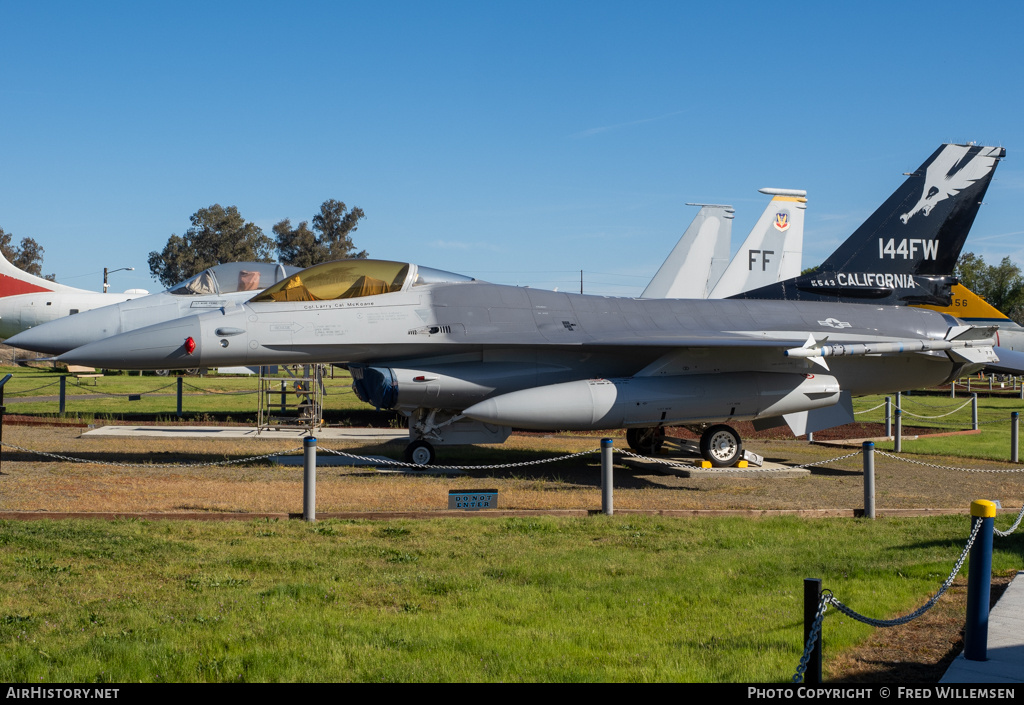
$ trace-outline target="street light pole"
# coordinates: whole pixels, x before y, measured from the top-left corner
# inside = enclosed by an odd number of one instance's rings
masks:
[[[108,267],[104,267],[103,282],[103,293],[107,293],[109,285],[108,282],[108,273],[114,273],[120,271],[134,271],[134,267],[120,268],[108,271]]]

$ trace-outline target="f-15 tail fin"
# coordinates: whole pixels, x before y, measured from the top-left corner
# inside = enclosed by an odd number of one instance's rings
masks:
[[[641,298],[706,298],[727,267],[729,256],[732,224],[735,212],[732,206],[688,203],[702,207],[655,276],[641,295]]]
[[[814,272],[737,295],[731,298],[783,299],[807,301],[858,301],[896,305],[914,304],[948,306],[951,300],[950,288],[955,281],[953,269],[999,161],[1006,155],[1004,147],[946,144],[939,147],[846,241]]]
[[[759,192],[774,196],[707,298],[727,298],[744,291],[748,291],[799,275],[801,270],[802,245],[806,204],[806,191],[785,189],[763,188]]]

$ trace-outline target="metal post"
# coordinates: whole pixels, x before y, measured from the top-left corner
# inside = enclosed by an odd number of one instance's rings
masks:
[[[950,386],[951,394],[951,398],[955,398],[956,396],[956,379],[952,380]]]
[[[979,532],[970,550],[968,578],[968,593],[964,655],[965,659],[975,661],[987,661],[987,644],[990,596],[994,519],[996,512],[996,506],[993,502],[985,500],[976,500],[971,504],[972,532],[975,522],[982,522]]]
[[[892,400],[890,396],[885,396],[885,435],[887,438],[892,436]]]
[[[807,435],[806,433],[808,443],[812,443],[814,440],[813,436],[813,432],[807,432]]]
[[[969,375],[967,379],[967,392],[969,393],[971,392],[972,376]]]
[[[994,375],[990,374],[988,376],[989,387],[989,391],[993,391],[993,385]]]
[[[1011,413],[1011,463],[1019,463],[1019,412],[1015,411]]]
[[[817,615],[817,611],[821,596],[821,587],[822,581],[818,579],[804,579],[804,639],[803,644],[805,645],[810,637]],[[812,684],[816,685],[822,683],[822,644],[823,638],[820,632],[810,653],[804,677],[804,684]]]
[[[870,519],[875,519],[875,485],[874,462],[874,443],[866,440],[863,444],[864,497],[864,517]]]
[[[972,394],[972,401],[971,405],[972,413],[972,430],[977,431],[978,429],[978,406],[977,408],[978,398],[977,393]]]
[[[65,375],[60,377],[59,388],[59,414],[64,415],[66,408],[66,384],[67,376]]]
[[[281,380],[280,393],[280,412],[283,416],[286,412],[286,403],[287,383],[285,380]]]
[[[902,409],[897,406],[895,413],[895,425],[894,448],[894,452],[898,453],[902,451]]]
[[[602,500],[602,512],[609,516],[613,515],[613,439],[601,439],[601,478]]]
[[[183,377],[179,376],[177,378],[177,417],[182,417],[183,413],[183,407],[182,403],[183,393]]]
[[[3,448],[2,441],[3,419],[5,414],[4,395],[4,385],[12,378],[12,374],[7,374],[0,382],[0,475],[2,475],[2,456]]]
[[[312,437],[304,439],[304,462],[303,485],[303,521],[316,522],[316,449],[317,439]]]

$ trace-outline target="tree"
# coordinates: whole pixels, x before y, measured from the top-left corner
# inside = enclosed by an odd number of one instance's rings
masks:
[[[42,276],[41,269],[44,252],[44,248],[36,242],[33,238],[27,237],[22,238],[20,246],[16,247],[12,245],[13,235],[5,232],[0,227],[0,251],[9,262],[22,271],[38,276]],[[50,274],[43,277],[51,281],[55,280],[55,274]]]
[[[162,252],[151,251],[148,260],[152,275],[168,287],[190,277],[208,267],[227,262],[272,262],[273,241],[256,225],[243,219],[235,206],[224,207],[216,204],[193,213],[190,219],[192,224],[183,237],[172,234]]]
[[[305,268],[322,262],[350,258],[367,258],[367,251],[354,252],[355,247],[350,234],[356,230],[359,220],[366,216],[363,210],[357,207],[348,210],[345,203],[331,199],[321,204],[320,213],[313,217],[311,231],[306,221],[302,221],[297,228],[292,229],[290,220],[286,219],[276,224],[273,229],[276,236],[276,245],[281,263]]]
[[[982,257],[971,253],[964,253],[958,261],[954,273],[963,285],[984,299],[992,306],[1019,323],[1024,322],[1024,276],[1019,266],[1013,263],[1008,256],[1003,258],[999,265],[987,265]]]

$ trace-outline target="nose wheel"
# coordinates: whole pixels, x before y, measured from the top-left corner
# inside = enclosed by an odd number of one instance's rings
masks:
[[[734,465],[742,456],[742,446],[739,434],[729,426],[720,424],[711,426],[702,433],[700,441],[700,450],[703,458],[711,463],[713,467],[728,467]]]
[[[436,458],[435,448],[429,442],[422,440],[416,440],[407,445],[404,452],[405,462],[425,466],[433,463]]]

